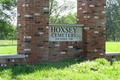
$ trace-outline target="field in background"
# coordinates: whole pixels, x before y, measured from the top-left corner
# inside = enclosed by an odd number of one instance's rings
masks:
[[[14,45],[10,46],[0,46],[0,55],[15,54],[17,54],[17,45]]]
[[[106,52],[119,52],[120,54],[120,42],[106,42]]]
[[[17,54],[17,41],[15,40],[11,41],[13,40],[0,40],[0,55],[9,54]],[[106,52],[119,52],[120,54],[120,42],[106,42]]]
[[[8,45],[17,45],[17,40],[0,40],[0,46],[5,45],[3,46]]]
[[[0,55],[14,54],[17,54],[17,40],[12,40],[14,41],[10,40],[0,40]]]

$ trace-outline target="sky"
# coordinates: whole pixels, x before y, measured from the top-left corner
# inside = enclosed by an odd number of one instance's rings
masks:
[[[76,2],[75,5],[76,6],[73,10],[63,13],[63,15],[67,13],[72,12],[72,13],[77,12],[77,0],[65,0],[67,1],[71,1]],[[63,4],[63,0],[58,1],[62,4]]]
[[[73,10],[62,13],[61,15],[68,14],[70,12],[75,13],[73,12],[77,12],[77,6],[73,9]],[[16,15],[16,16],[12,22],[11,21],[12,25],[16,26],[17,24],[17,14]],[[78,0],[65,0],[67,1],[71,1],[76,2],[75,5],[77,5],[77,1]],[[59,0],[60,4],[63,4],[63,0]],[[15,7],[14,11],[17,13],[17,7],[16,9]]]

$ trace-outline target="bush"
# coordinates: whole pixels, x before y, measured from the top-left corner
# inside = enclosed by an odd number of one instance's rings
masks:
[[[103,59],[99,58],[94,61],[98,62],[103,65],[110,65],[110,62],[107,62],[109,61],[103,58],[101,58]]]

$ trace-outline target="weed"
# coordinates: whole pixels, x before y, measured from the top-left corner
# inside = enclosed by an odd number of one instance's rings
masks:
[[[110,63],[104,59],[97,59],[93,61],[84,61],[79,63],[75,61],[70,61],[65,59],[60,62],[54,63],[41,63],[36,65],[32,65],[26,66],[28,65],[16,66],[10,66],[2,68],[0,68],[0,79],[7,80],[119,80],[120,78],[120,61],[114,61],[112,66],[111,64],[110,66]],[[81,59],[80,60],[81,62]]]
[[[103,59],[98,58],[94,61],[98,62],[103,65],[110,65],[110,62],[107,61],[109,60],[107,60],[103,58]]]

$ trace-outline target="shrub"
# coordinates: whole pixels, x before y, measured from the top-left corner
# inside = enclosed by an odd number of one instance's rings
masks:
[[[103,65],[110,65],[110,62],[107,62],[109,61],[103,58],[99,58],[94,61],[98,62]]]

